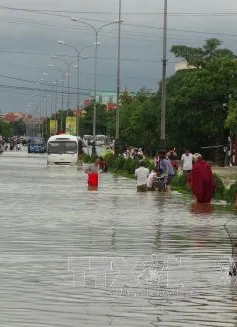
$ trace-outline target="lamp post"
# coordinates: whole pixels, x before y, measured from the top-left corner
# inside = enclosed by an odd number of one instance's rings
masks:
[[[43,124],[41,124],[42,112],[42,105],[41,100],[42,102],[41,95],[39,95],[39,102],[38,106],[39,112],[39,118],[38,125],[39,133],[43,138]],[[35,84],[39,87],[39,91],[42,92],[41,86],[44,84],[44,79],[42,78]]]
[[[45,117],[46,115],[45,122],[45,133],[47,137],[48,134],[48,99],[49,95],[46,95],[45,91],[44,90],[43,100],[45,111]],[[43,72],[42,74],[43,76],[47,76],[50,75],[46,72]]]
[[[50,97],[51,97],[50,101],[51,100],[51,109],[52,107],[52,94],[50,95],[51,94],[47,94],[46,101],[46,127],[45,129],[46,137],[48,137],[48,122],[49,124],[48,117],[48,102]]]
[[[54,66],[56,65],[48,64],[47,66],[52,69],[55,68],[61,72],[60,78],[54,81],[53,83],[56,87],[56,92],[55,109],[55,118],[57,114],[57,104],[58,104],[57,100],[58,90],[59,82],[62,82],[61,99],[61,107],[60,124],[60,128],[62,132],[63,126],[63,115],[62,115],[64,104],[64,80],[65,76],[66,76],[69,74],[67,73],[61,69],[57,67]],[[55,131],[56,129],[56,121],[55,123]]]
[[[70,76],[69,78],[70,72],[70,68],[72,64],[73,64],[75,63],[70,63],[63,59],[58,58],[58,56],[54,55],[53,54],[52,59],[57,59],[59,61],[63,62],[67,67],[68,82],[67,103],[67,113],[66,113],[68,116],[68,109],[70,109],[70,98],[69,100],[70,94],[70,90],[69,92],[70,86]]]
[[[55,80],[53,83],[53,84],[55,87],[55,109],[54,107],[55,115],[55,132],[57,132],[58,127],[56,123],[57,119],[57,114],[58,98],[58,90],[59,82],[62,81],[64,82],[64,80],[62,80],[58,79],[60,80]],[[63,126],[63,121],[62,110],[61,108],[60,117],[60,129],[62,132]],[[62,89],[61,93],[62,99],[62,103],[61,105],[63,109],[63,86],[64,86],[62,83]]]
[[[59,40],[58,43],[59,44],[70,48],[76,51],[77,55],[77,92],[77,112],[78,114],[78,109],[80,109],[80,72],[80,59],[85,59],[89,57],[85,56],[81,57],[81,53],[85,50],[84,49],[92,47],[94,45],[89,45],[84,47],[79,50],[75,47],[69,44],[64,41]],[[77,136],[79,136],[79,116],[77,113],[77,132]]]
[[[94,64],[94,98],[93,117],[93,136],[92,151],[92,155],[95,155],[96,153],[96,145],[95,147],[96,141],[96,103],[97,89],[96,91],[97,85],[97,61],[98,41],[98,35],[101,30],[107,26],[114,24],[117,24],[123,22],[121,21],[115,21],[104,24],[98,28],[91,24],[75,18],[71,18],[72,21],[81,23],[86,25],[90,27],[94,31],[95,35],[95,40],[94,47],[95,45]]]

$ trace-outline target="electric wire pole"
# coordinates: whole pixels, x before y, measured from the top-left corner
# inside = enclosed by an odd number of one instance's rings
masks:
[[[164,0],[164,20],[163,39],[163,51],[162,70],[162,83],[161,112],[161,132],[160,139],[163,141],[167,140],[166,139],[166,72],[167,60],[166,56],[167,40],[167,0]]]
[[[119,137],[119,106],[120,88],[120,66],[121,48],[121,0],[119,0],[119,15],[118,34],[118,49],[117,68],[117,95],[116,118],[116,133],[115,137],[118,141]]]

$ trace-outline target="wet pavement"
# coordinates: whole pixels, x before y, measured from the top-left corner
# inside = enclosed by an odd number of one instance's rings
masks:
[[[100,186],[98,191],[88,191],[84,172],[72,167],[46,167],[45,155],[29,154],[22,152],[4,153],[0,158],[1,193],[0,264],[0,326],[16,327],[25,326],[37,327],[114,326],[118,327],[153,326],[237,326],[237,286],[228,277],[229,260],[231,253],[228,237],[223,227],[224,222],[235,216],[235,212],[224,211],[222,207],[215,205],[212,211],[200,213],[200,208],[193,208],[190,197],[174,193],[172,195],[151,193],[137,195],[135,181],[109,174],[100,175]]]

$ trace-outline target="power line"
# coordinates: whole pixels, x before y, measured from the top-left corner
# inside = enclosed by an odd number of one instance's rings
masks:
[[[117,14],[117,12],[107,11],[75,11],[59,10],[37,9],[16,8],[12,7],[4,6],[0,6],[0,8],[9,10],[18,11],[22,11],[40,13],[49,13],[56,14],[58,13],[63,14],[61,13],[70,14],[87,14],[110,15]],[[185,15],[206,16],[222,16],[237,15],[237,12],[169,12],[168,16],[181,16]],[[154,16],[159,15],[164,15],[164,12],[123,12],[123,15],[127,15],[136,16],[134,15],[143,16],[150,15]]]
[[[29,21],[25,19],[20,20],[16,21],[15,19],[12,20],[4,18],[6,19],[1,19],[0,23],[2,22],[6,22],[12,24],[22,24],[22,22],[29,24],[42,26],[47,27],[54,30],[57,29],[57,31],[60,30],[76,31],[75,30],[74,28],[69,28],[68,26],[56,25],[33,21]],[[152,40],[147,39],[152,35],[145,33],[143,33],[135,31],[123,30],[121,34],[124,38],[133,38],[135,37],[144,38],[144,40],[152,42],[159,40],[162,37],[156,37]],[[110,35],[115,36],[115,34],[110,32],[106,32],[104,31],[100,34],[105,35]],[[91,31],[86,27],[80,27],[80,30]],[[169,39],[178,39],[183,41],[184,39],[185,38],[180,38],[170,37]]]
[[[47,56],[51,56],[52,58],[52,53],[46,53],[32,52],[24,51],[6,50],[0,50],[0,54],[1,52],[4,53],[21,54],[25,55],[26,54],[30,55]],[[121,58],[121,61],[130,61],[145,62],[156,63],[161,61],[162,60],[156,59],[148,59],[130,58]],[[117,58],[113,57],[98,57],[98,59],[103,60],[117,60]],[[59,56],[61,57],[76,58],[76,56],[72,55],[63,55],[57,54],[58,58]],[[94,57],[92,56],[88,56],[87,59],[94,59]]]
[[[38,70],[42,72],[42,67],[28,66],[19,65],[15,64],[9,64],[1,62],[0,61],[0,65],[3,66],[17,67],[27,69],[27,70],[30,69]],[[129,75],[129,77],[123,76],[120,77],[123,79],[140,79],[144,78],[144,75],[138,76],[133,76]],[[116,74],[109,74],[99,73],[98,71],[98,76],[115,77],[116,77]],[[83,75],[92,75],[95,73],[90,72],[82,71]],[[146,80],[158,80],[155,78],[146,78]],[[52,75],[51,77],[53,77]]]
[[[23,86],[19,86],[4,84],[0,84],[0,88],[14,89],[19,90],[28,90],[40,92],[50,93],[54,93],[56,92],[51,89],[45,89],[35,88]],[[68,92],[58,90],[57,93],[60,94],[68,94]],[[70,90],[69,94],[71,95],[75,95],[78,93],[76,92],[71,92]],[[84,90],[91,91],[91,89],[81,89]],[[82,91],[81,94],[84,94]],[[87,92],[86,94],[88,94]]]
[[[29,9],[19,8],[4,6],[0,6],[0,8],[14,11],[33,12],[38,14],[51,15],[49,16],[61,17],[69,19],[72,17],[68,15],[64,15],[60,14],[60,11],[56,11],[48,10],[41,10]],[[212,32],[197,31],[193,30],[180,29],[172,28],[168,28],[167,30],[178,32],[193,33],[198,34],[213,35],[226,36],[237,37],[237,35],[235,34],[222,33]],[[159,30],[163,30],[163,27],[159,27],[144,25],[123,23],[124,26],[130,26],[144,28]],[[89,21],[95,21],[103,23],[108,22],[108,21],[97,20],[82,18],[80,18],[80,20]],[[74,13],[75,15],[75,12],[71,12]]]

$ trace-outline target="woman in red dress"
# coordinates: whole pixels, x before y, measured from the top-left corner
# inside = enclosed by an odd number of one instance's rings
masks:
[[[210,203],[212,199],[215,189],[215,182],[210,165],[202,158],[201,154],[196,153],[194,156],[194,164],[192,170],[189,175],[188,180],[189,180],[189,184],[195,197],[197,202],[200,203]]]

